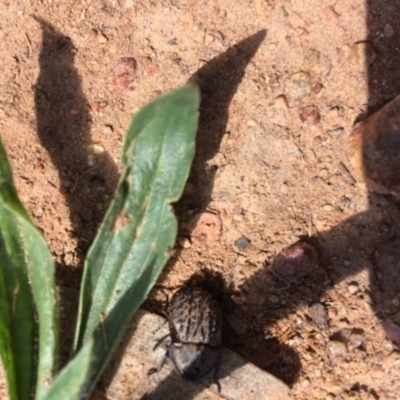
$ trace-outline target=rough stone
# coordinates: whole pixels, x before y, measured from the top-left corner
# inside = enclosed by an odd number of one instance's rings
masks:
[[[315,74],[319,75],[323,75],[325,76],[329,74],[331,68],[331,64],[327,57],[323,56],[319,51],[313,49],[309,49],[306,53],[304,59],[304,65],[305,69]]]
[[[246,238],[243,235],[242,237],[235,241],[235,243],[234,243],[236,248],[241,251],[247,250],[250,246],[250,241]]]
[[[131,93],[134,89],[133,84],[136,78],[137,70],[137,63],[135,59],[131,57],[123,57],[118,60],[115,67],[114,74],[113,86],[115,93],[121,96],[125,96]]]
[[[300,110],[300,114],[299,115],[302,122],[305,122],[311,125],[315,125],[319,123],[321,119],[320,113],[317,107],[313,106],[305,106]]]
[[[310,74],[304,71],[300,71],[291,75],[286,81],[285,86],[286,91],[289,96],[295,99],[300,99],[304,97],[311,91],[312,85],[312,79]]]
[[[346,346],[343,342],[335,340],[332,340],[328,342],[326,347],[326,351],[329,356],[333,358],[340,357],[345,357],[347,354],[347,350]]]
[[[316,270],[319,266],[319,258],[317,250],[309,244],[301,241],[299,241],[285,249],[284,251],[275,258],[273,265],[274,272],[280,277],[289,279],[304,276]]]
[[[176,399],[176,393],[180,394],[179,398],[202,399],[228,399],[233,400],[259,398],[267,400],[284,400],[293,399],[288,387],[275,377],[257,367],[231,351],[223,349],[218,375],[218,379],[221,389],[219,394],[217,386],[213,382],[213,374],[209,374],[199,381],[189,381],[181,378],[174,370],[172,363],[168,359],[161,371],[149,375],[149,371],[158,367],[165,354],[165,350],[161,345],[154,349],[158,341],[168,333],[168,326],[162,317],[139,309],[124,340],[104,375],[103,381],[108,388],[107,395],[110,399],[126,400],[143,398],[149,399]],[[258,393],[255,398],[255,389]]]

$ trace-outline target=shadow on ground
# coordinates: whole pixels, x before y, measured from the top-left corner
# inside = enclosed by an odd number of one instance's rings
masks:
[[[266,30],[262,30],[236,44],[223,53],[209,61],[188,80],[194,82],[199,86],[201,93],[201,98],[199,127],[196,139],[196,153],[189,178],[183,196],[177,204],[176,209],[179,217],[185,217],[184,212],[190,210],[203,211],[208,205],[212,196],[216,171],[215,167],[209,167],[208,162],[218,154],[221,142],[227,128],[230,104],[242,80],[247,66],[256,53],[267,34]]]
[[[201,93],[201,99],[199,128],[196,141],[196,153],[189,178],[183,196],[174,207],[181,223],[186,221],[195,213],[199,213],[206,209],[211,199],[215,179],[216,169],[208,167],[208,162],[218,153],[223,136],[226,132],[229,114],[229,106],[241,82],[248,64],[254,56],[267,34],[266,30],[262,30],[236,44],[223,53],[208,62],[189,79],[199,85]],[[176,385],[176,379],[181,379],[173,373],[167,376],[153,392],[148,394],[145,399],[161,399],[165,393],[174,393],[173,389]],[[292,354],[292,360],[296,360],[297,366],[301,365],[300,360],[293,350],[282,344],[275,342],[275,350],[281,354]],[[191,392],[177,393],[175,399],[187,399],[194,398],[198,393]],[[167,266],[166,272],[176,261],[180,254],[175,254]],[[229,324],[224,324],[227,328],[224,334],[225,338],[229,336]],[[218,376],[221,379],[233,372],[224,370],[225,376]],[[278,361],[285,364],[282,356]],[[196,225],[192,220],[191,225]],[[199,391],[203,390],[199,385]],[[161,306],[156,308],[160,310]]]
[[[269,266],[249,279],[244,286],[244,297],[249,299],[245,303],[254,322],[261,316],[265,323],[260,332],[282,319],[294,314],[299,307],[321,303],[327,308],[325,293],[341,281],[348,280],[362,270],[367,269],[370,277],[370,286],[363,296],[366,302],[371,303],[376,315],[382,322],[388,319],[400,325],[400,224],[400,201],[393,196],[369,193],[369,209],[365,212],[355,215],[339,225],[321,234],[314,235],[310,240],[320,252],[320,267],[309,275],[295,279],[284,279],[276,277]],[[368,25],[367,55],[369,96],[364,118],[372,114],[400,93],[400,22],[396,17],[400,12],[400,3],[390,0],[367,0]],[[230,347],[264,369],[272,373],[290,385],[295,382],[298,371],[295,359],[291,363],[289,351],[286,365],[279,362],[279,349],[274,348],[277,339],[264,339],[261,334],[259,340],[250,339],[255,335],[250,333],[231,339]],[[251,300],[258,293],[264,293],[265,301],[255,304]],[[357,329],[358,321],[348,321],[350,327]],[[342,203],[349,203],[354,200],[346,197],[338,200]],[[327,336],[332,337],[333,333],[327,327]],[[364,150],[369,143],[360,143]]]
[[[248,279],[243,288],[247,316],[255,323],[241,336],[228,329],[224,344],[290,385],[296,382],[301,366],[299,355],[291,348],[282,344],[278,338],[270,338],[264,333],[276,322],[293,314],[301,307],[320,303],[327,308],[326,292],[342,281],[347,280],[362,270],[367,270],[370,277],[370,286],[363,296],[373,307],[376,315],[382,322],[388,319],[400,325],[400,236],[400,201],[392,196],[369,193],[369,209],[365,212],[357,214],[326,232],[308,238],[320,254],[320,267],[311,274],[295,279],[283,279],[276,276],[269,266]],[[186,193],[177,207],[183,221],[185,208],[200,211],[206,208],[211,198],[215,171],[207,169],[207,163],[218,151],[220,142],[226,126],[229,103],[242,77],[249,56],[253,55],[259,44],[249,51],[240,50],[244,43],[258,43],[257,34],[239,44],[209,63],[194,75],[194,79],[200,84],[203,96],[198,143],[198,151]],[[369,96],[364,118],[372,114],[400,93],[400,54],[398,46],[400,42],[400,22],[396,17],[400,12],[400,4],[391,0],[368,0],[368,38],[367,55]],[[243,61],[238,61],[239,69],[232,74],[229,70],[232,66],[228,56],[233,52],[245,55]],[[225,75],[230,76],[230,88],[224,88]],[[346,204],[353,202],[352,198],[344,197],[339,202]],[[333,338],[337,332],[331,332],[328,325],[326,335]],[[351,327],[357,331],[357,321],[348,321]],[[258,294],[265,298],[262,302],[256,300]],[[364,148],[369,143],[360,143]]]
[[[290,385],[296,381],[301,366],[299,357],[293,350],[273,339],[265,337],[264,330],[282,318],[294,313],[301,306],[324,302],[324,294],[341,281],[348,279],[363,269],[368,269],[370,276],[370,289],[364,294],[371,299],[377,317],[383,320],[388,318],[400,325],[399,305],[400,301],[400,237],[400,201],[391,196],[378,195],[371,193],[369,197],[369,210],[353,216],[341,224],[322,234],[315,235],[310,239],[319,251],[321,260],[319,268],[311,274],[289,281],[277,278],[268,267],[248,279],[243,290],[248,294],[264,292],[265,300],[260,303],[247,301],[248,313],[255,321],[262,312],[265,323],[263,327],[251,329],[244,335],[237,335],[232,332],[227,333],[225,344],[262,368],[272,373]],[[84,226],[85,238],[80,242],[83,254],[97,227],[95,221],[102,219],[96,215],[92,219],[85,217],[84,208],[91,204],[91,196],[85,194],[92,182],[99,182],[104,186],[106,172],[109,168],[115,174],[111,161],[107,161],[93,174],[87,171],[87,146],[91,144],[89,107],[80,87],[80,79],[73,64],[74,50],[72,43],[47,23],[40,21],[43,31],[43,46],[40,58],[41,71],[35,91],[35,97],[38,119],[38,134],[43,145],[49,152],[60,173],[60,179],[70,182],[65,194],[71,211],[71,218]],[[214,183],[215,170],[207,168],[207,164],[217,153],[227,125],[229,105],[241,81],[246,67],[266,35],[264,30],[237,44],[205,65],[191,79],[200,85],[202,98],[196,156],[186,190],[176,209],[181,220],[185,220],[190,212],[204,210],[210,201]],[[397,48],[400,41],[400,21],[396,17],[400,12],[400,4],[390,0],[368,0],[368,40],[375,52],[367,53],[369,94],[367,116],[400,93],[400,53]],[[175,377],[168,377],[148,398],[161,398],[166,387],[173,386]],[[115,186],[109,185],[105,191],[111,194]],[[356,329],[358,321],[348,321]],[[342,198],[342,202],[352,202],[351,198]]]
[[[91,136],[91,123],[90,106],[82,90],[82,82],[74,63],[75,55],[77,50],[69,37],[65,36],[49,23],[35,16],[42,30],[42,44],[39,58],[40,72],[34,90],[37,124],[37,133],[41,143],[48,152],[54,165],[58,171],[61,185],[60,189],[65,197],[69,208],[71,221],[78,240],[77,252],[80,265],[94,237],[115,190],[118,178],[117,168],[110,156],[106,153],[96,156],[90,147],[93,143]],[[58,274],[68,273],[68,266],[59,266]]]

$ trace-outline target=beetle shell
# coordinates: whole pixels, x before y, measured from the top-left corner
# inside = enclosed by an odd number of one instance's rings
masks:
[[[219,360],[221,351],[222,317],[220,305],[208,291],[201,287],[186,286],[181,289],[173,296],[169,309],[169,325],[172,339],[172,343],[169,349],[169,356],[173,362],[176,370],[182,377],[192,380],[198,379],[204,376],[216,366]]]

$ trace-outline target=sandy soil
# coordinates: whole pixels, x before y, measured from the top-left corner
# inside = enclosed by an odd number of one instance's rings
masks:
[[[355,180],[345,146],[354,123],[400,93],[400,74],[398,2],[387,0],[298,1],[286,0],[195,1],[191,0],[10,1],[0,0],[0,134],[8,152],[22,200],[49,243],[58,265],[58,284],[78,289],[84,257],[113,195],[120,169],[119,156],[124,136],[135,111],[160,94],[194,80],[200,85],[203,94],[196,158],[184,196],[176,208],[181,228],[176,253],[145,307],[164,314],[165,298],[202,266],[222,273],[235,307],[229,316],[223,344],[290,384],[297,399],[398,399],[400,357],[396,344],[387,338],[400,322],[399,240],[396,233],[400,224],[399,201],[392,197],[368,193],[363,183]],[[320,252],[320,265],[301,277],[276,276],[271,269],[274,258],[304,235]],[[112,83],[119,58],[132,57],[138,62],[133,91],[121,94]]]

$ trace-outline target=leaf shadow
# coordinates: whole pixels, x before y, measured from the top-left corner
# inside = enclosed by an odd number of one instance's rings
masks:
[[[78,264],[82,265],[84,257],[97,231],[98,227],[113,196],[119,176],[117,167],[107,152],[96,157],[91,154],[90,147],[93,143],[91,135],[91,128],[92,120],[89,102],[83,92],[81,78],[75,66],[75,58],[77,50],[71,39],[63,34],[48,22],[39,17],[33,16],[42,29],[42,41],[39,59],[40,72],[34,87],[34,95],[37,123],[37,134],[40,141],[49,154],[52,162],[58,171],[61,186],[60,190],[64,195],[68,206],[73,229],[72,235],[77,237],[78,244],[77,248]],[[88,160],[92,156],[92,163]]]
[[[226,132],[229,115],[230,104],[245,74],[246,67],[251,61],[267,34],[267,30],[262,30],[239,42],[221,54],[209,61],[190,78],[188,82],[194,82],[199,86],[201,94],[201,101],[199,119],[199,126],[196,139],[196,152],[184,194],[175,206],[179,219],[183,218],[188,210],[203,211],[211,201],[216,171],[214,167],[208,167],[208,163],[214,156],[218,154],[222,138]]]

